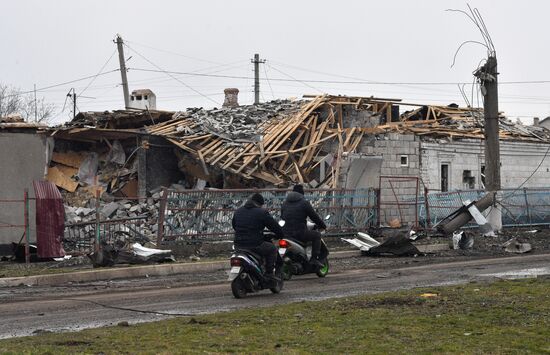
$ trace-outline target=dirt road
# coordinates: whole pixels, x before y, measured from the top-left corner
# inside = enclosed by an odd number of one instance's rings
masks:
[[[140,288],[139,284],[128,282],[127,287],[122,286],[108,291],[97,285],[75,285],[59,289],[47,288],[30,294],[12,289],[0,289],[0,313],[2,317],[0,324],[0,338],[23,336],[42,331],[67,331],[116,324],[122,321],[133,323],[163,319],[175,315],[187,315],[225,311],[246,307],[268,306],[304,300],[313,300],[426,286],[444,285],[511,277],[525,277],[539,275],[550,275],[550,254],[541,254],[504,258],[475,260],[385,269],[359,269],[334,272],[324,279],[308,276],[297,277],[285,284],[282,294],[274,295],[267,291],[239,300],[233,299],[228,282],[220,282],[218,277],[214,277],[209,284],[173,287],[166,284],[163,288],[157,280],[155,287]]]

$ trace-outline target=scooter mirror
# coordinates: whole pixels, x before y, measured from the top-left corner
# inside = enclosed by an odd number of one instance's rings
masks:
[[[284,220],[280,220],[278,223],[280,227],[283,227],[285,225],[285,221]]]

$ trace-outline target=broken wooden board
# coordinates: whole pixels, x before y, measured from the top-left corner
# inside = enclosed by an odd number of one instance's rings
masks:
[[[68,176],[64,174],[61,170],[56,167],[48,167],[48,173],[46,177],[47,180],[54,183],[55,185],[64,189],[70,192],[75,192],[79,184]]]
[[[52,156],[52,161],[71,167],[76,168],[78,169],[83,161],[86,159],[86,155],[81,153],[71,152],[62,153],[58,152],[54,152]]]
[[[61,164],[55,165],[55,167],[60,170],[63,174],[69,177],[72,177],[77,175],[79,169]]]

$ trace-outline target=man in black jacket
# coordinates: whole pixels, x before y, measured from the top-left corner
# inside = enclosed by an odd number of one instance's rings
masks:
[[[307,230],[307,218],[309,217],[316,225],[318,229],[326,229],[326,225],[324,222],[314,210],[310,203],[304,197],[304,190],[302,185],[298,184],[293,187],[293,191],[289,192],[281,208],[281,217],[285,222],[283,229],[285,236],[304,242],[312,242],[312,253],[311,262],[320,267],[322,264],[318,261],[321,245],[321,235],[317,230]]]
[[[274,233],[280,240],[284,236],[281,228],[274,219],[270,216],[269,212],[261,207],[264,203],[264,199],[260,193],[253,193],[243,206],[237,209],[234,214],[232,220],[232,225],[235,232],[234,244],[236,248],[245,248],[259,254],[265,259],[267,274],[269,277],[273,278],[277,254],[277,247],[272,243],[264,240],[263,230],[267,228]]]

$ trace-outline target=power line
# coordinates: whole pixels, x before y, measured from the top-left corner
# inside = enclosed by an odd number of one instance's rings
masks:
[[[152,62],[141,54],[126,44],[125,44],[128,48],[134,52],[143,59],[152,65],[158,68],[159,72],[165,73],[167,75],[171,77],[175,80],[179,82],[186,87],[207,99],[213,102],[218,105],[221,104],[210,97],[203,94],[197,90],[193,88],[176,77],[171,74],[173,73],[164,70],[160,67]]]
[[[326,80],[304,79],[293,78],[289,79],[279,78],[271,78],[270,81],[287,82],[312,83],[343,84],[376,85],[415,85],[438,86],[472,85],[470,82],[381,82],[363,81],[359,80],[355,81],[342,81]],[[250,80],[255,78],[248,76],[225,75],[215,74],[199,73],[175,71],[159,70],[140,68],[132,68],[134,67],[128,69],[131,70],[149,72],[156,72],[169,74],[204,77],[225,78]],[[550,83],[550,80],[536,80],[532,81],[505,81],[499,82],[499,85],[510,84],[546,84]],[[273,69],[276,70],[273,66],[269,66]],[[267,80],[262,78],[259,80]]]
[[[115,49],[112,53],[111,55],[104,64],[99,71],[98,74],[96,74],[88,84],[79,94],[80,97],[90,86],[97,78],[103,71],[110,61],[116,52],[117,50]]]
[[[54,88],[81,81],[85,80],[99,76],[107,75],[108,74],[119,71],[119,69],[115,69],[110,71],[97,75],[99,74],[89,76],[61,83],[48,86],[36,89],[37,90],[31,90],[22,92],[18,92],[14,94],[8,95],[5,96],[7,97],[23,95],[35,92],[44,91],[49,89]]]

